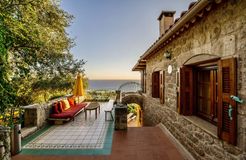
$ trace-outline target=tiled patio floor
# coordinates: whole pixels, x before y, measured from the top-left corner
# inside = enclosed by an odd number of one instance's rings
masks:
[[[99,154],[102,155],[106,155],[111,153],[112,140],[113,132],[113,121],[105,121],[104,117],[104,109],[108,107],[113,105],[113,101],[106,103],[100,103],[101,112],[95,120],[95,111],[91,111],[91,113],[85,121],[85,116],[84,111],[77,116],[76,116],[74,121],[69,122],[62,125],[55,125],[49,126],[45,128],[37,133],[27,138],[22,141],[22,152],[19,154],[40,155],[95,155]]]
[[[21,153],[11,158],[14,160],[59,160],[57,159],[66,160],[86,159],[93,160],[101,159],[106,160],[139,160],[184,160],[182,156],[172,143],[162,131],[159,127],[148,127],[136,128],[132,127],[128,128],[128,131],[113,131],[113,121],[104,121],[104,113],[103,109],[107,107],[107,103],[102,103],[101,113],[96,121],[95,119],[93,110],[91,116],[85,121],[83,112],[73,121],[64,125],[56,126],[52,126],[43,131],[43,133],[30,137],[23,142],[23,148]],[[113,144],[111,143],[113,138]]]
[[[173,144],[161,130],[160,128],[156,127],[144,127],[142,128],[128,128],[128,132],[122,131],[116,131],[114,132],[112,149],[112,153],[109,155],[101,155],[95,156],[97,155],[85,156],[64,156],[60,155],[52,156],[22,155],[13,156],[13,160],[184,160],[184,159],[177,149]]]

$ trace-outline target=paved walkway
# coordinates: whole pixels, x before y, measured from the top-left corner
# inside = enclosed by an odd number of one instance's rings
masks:
[[[128,131],[115,131],[114,133],[113,140],[112,151],[111,155],[99,156],[45,156],[23,155],[17,155],[11,158],[14,160],[185,160],[182,156],[165,134],[161,130],[160,128],[156,127],[144,127],[140,128],[128,128]]]

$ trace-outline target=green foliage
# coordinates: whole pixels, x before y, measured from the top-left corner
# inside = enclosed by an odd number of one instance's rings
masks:
[[[86,101],[98,101],[105,102],[111,100],[109,99],[114,99],[114,98],[116,95],[115,91],[103,90],[90,90],[92,91],[88,91],[86,95]]]
[[[66,96],[66,94],[62,94],[60,93],[55,95],[54,95],[49,98],[49,100],[53,100],[58,98]]]
[[[78,71],[84,73],[83,66],[86,62],[82,60],[75,60],[69,50],[74,44],[73,40],[69,37],[65,30],[69,25],[73,17],[59,7],[59,1],[53,0],[1,0],[0,7],[0,112],[1,110],[0,116],[8,115],[5,113],[14,113],[13,108],[36,102],[38,97],[42,96],[44,100],[48,100],[49,97],[59,92],[64,93],[71,91],[75,76]]]
[[[135,114],[136,116],[137,112],[137,107],[140,105],[133,103],[129,104],[127,104],[128,110],[128,114],[131,113]]]
[[[0,112],[2,113],[6,110],[4,109],[10,107],[14,104],[11,103],[16,100],[15,99],[16,94],[14,88],[12,87],[10,79],[8,74],[10,71],[9,64],[7,61],[8,57],[7,50],[9,46],[9,44],[8,44],[11,40],[10,38],[6,37],[6,34],[8,34],[8,30],[0,23],[0,106]],[[0,17],[0,22],[3,20],[1,16]],[[5,108],[4,108],[3,106],[5,106]]]

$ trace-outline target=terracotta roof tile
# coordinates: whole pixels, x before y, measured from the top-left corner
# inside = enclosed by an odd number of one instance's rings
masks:
[[[182,11],[180,17],[181,18],[187,11]]]
[[[191,9],[194,5],[195,4],[198,2],[191,2],[188,8],[189,9]]]

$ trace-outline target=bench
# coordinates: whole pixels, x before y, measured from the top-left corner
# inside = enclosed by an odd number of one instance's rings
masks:
[[[114,120],[113,113],[112,112],[114,108],[113,109],[114,101],[115,100],[110,100],[107,105],[104,111],[105,111],[105,121],[113,121]],[[108,115],[107,117],[108,113],[110,114],[111,118],[112,119],[107,119]]]
[[[63,122],[67,121],[74,120],[75,116],[76,116],[81,112],[88,106],[88,103],[82,102],[83,103],[76,104],[72,107],[71,107],[68,109],[60,113],[50,113],[48,120],[54,122],[54,124],[63,124]]]

